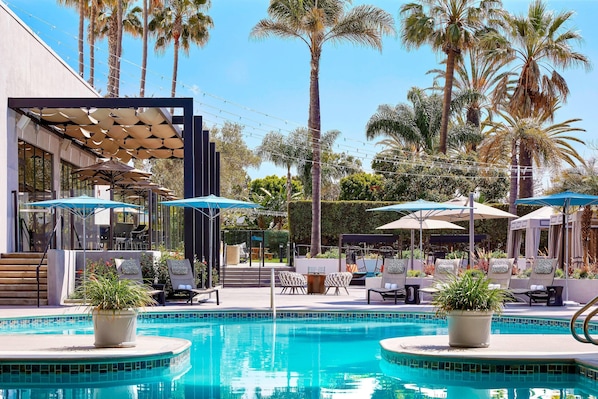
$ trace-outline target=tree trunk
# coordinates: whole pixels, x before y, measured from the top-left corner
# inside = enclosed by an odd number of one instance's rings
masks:
[[[321,148],[320,144],[321,132],[319,87],[319,64],[320,54],[318,49],[312,49],[312,53],[310,77],[310,98],[308,128],[312,138],[312,216],[311,245],[310,253],[313,257],[321,252],[321,166],[320,162],[321,158]]]
[[[518,152],[517,150],[518,146],[516,140],[512,146],[511,162],[510,181],[509,204],[509,213],[517,214],[517,207],[515,203],[517,199],[518,185]]]
[[[79,63],[79,75],[84,79],[84,29],[85,13],[84,0],[79,0],[79,21],[78,32],[79,36],[78,43],[78,49],[79,55],[78,59]]]
[[[447,151],[447,141],[448,127],[452,94],[452,89],[454,77],[454,70],[456,51],[452,49],[448,49],[447,55],[445,81],[442,116],[441,120],[440,141],[439,151],[445,155]]]
[[[94,87],[95,63],[95,25],[97,13],[96,2],[95,0],[92,0],[91,5],[90,19],[89,34],[89,45],[90,49],[89,54],[90,65],[89,78],[89,84]]]
[[[116,52],[117,56],[116,59],[115,82],[115,96],[118,97],[119,96],[120,80],[120,70],[122,51],[123,24],[123,0],[117,0],[117,43]]]
[[[147,58],[148,36],[148,0],[143,0],[143,21],[142,44],[142,62],[141,69],[140,92],[140,97],[144,97],[145,91],[146,70],[147,64]]]
[[[519,198],[528,198],[533,196],[534,192],[533,172],[531,152],[528,149],[525,144],[522,143],[520,149],[520,166],[522,169],[522,173],[520,185],[520,191]]]
[[[292,189],[292,182],[291,165],[287,165],[287,179],[286,183],[287,193],[287,214],[288,212],[288,208],[291,201],[292,195],[291,191]]]
[[[117,97],[118,95],[116,88],[116,73],[117,65],[116,61],[117,57],[117,41],[118,37],[117,32],[118,27],[117,26],[116,15],[110,16],[108,37],[109,59],[108,65],[109,65],[108,81],[107,86],[107,97]]]
[[[179,41],[180,40],[176,39],[174,41],[174,52],[173,73],[172,78],[171,93],[171,97],[175,98],[176,90],[177,76],[178,68],[179,46],[180,46]]]

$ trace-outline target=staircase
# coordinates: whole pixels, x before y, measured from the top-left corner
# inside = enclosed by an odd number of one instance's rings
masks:
[[[11,253],[11,254],[0,254],[0,305],[37,306],[37,289],[36,270],[42,256],[42,253]],[[47,305],[47,257],[43,262],[40,268],[40,305]]]
[[[237,288],[246,287],[264,287],[270,285],[271,267],[260,267],[256,265],[251,267],[229,266],[225,266],[221,273],[221,279],[220,283],[225,287],[233,287]],[[275,281],[278,286],[278,271],[294,271],[294,267],[284,266],[275,266]]]

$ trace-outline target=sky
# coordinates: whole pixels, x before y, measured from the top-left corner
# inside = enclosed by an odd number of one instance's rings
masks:
[[[299,127],[307,125],[309,97],[309,50],[303,42],[276,38],[258,40],[248,37],[252,28],[259,20],[267,17],[268,0],[213,0],[208,13],[215,22],[207,46],[192,48],[188,57],[181,53],[179,65],[177,96],[194,98],[195,114],[203,116],[207,128],[222,126],[226,121],[242,124],[245,142],[252,149],[258,146],[266,133],[275,130],[285,135]],[[338,130],[342,133],[335,143],[334,152],[345,152],[361,159],[364,169],[368,170],[373,157],[381,148],[365,138],[365,126],[380,104],[409,103],[405,97],[411,87],[427,88],[433,84],[432,75],[425,74],[428,70],[442,68],[443,56],[435,53],[427,45],[407,52],[398,35],[383,38],[383,51],[347,44],[325,45],[320,65],[320,94],[322,131]],[[55,0],[0,0],[4,2],[44,41],[74,69],[78,70],[77,39],[78,13],[73,9],[59,6]],[[589,72],[577,67],[561,72],[570,87],[569,101],[557,112],[555,122],[573,118],[583,119],[575,125],[587,131],[576,135],[586,141],[587,145],[575,147],[587,159],[594,157],[598,116],[595,104],[598,93],[598,73],[595,67]],[[576,49],[588,57],[594,65],[598,62],[598,0],[553,0],[546,2],[550,10],[575,10],[570,27],[581,32],[584,40]],[[121,77],[121,96],[138,96],[141,58],[141,39],[125,38]],[[169,97],[173,58],[171,50],[159,56],[150,50],[146,96]],[[105,41],[99,43],[96,52],[96,85],[105,92],[107,45]],[[399,10],[404,0],[354,0],[352,5],[369,4],[383,8],[394,17],[399,31]],[[259,169],[248,169],[252,179],[274,174],[282,176],[287,172],[264,162]],[[505,9],[518,14],[526,12],[529,2],[524,0],[503,0]]]

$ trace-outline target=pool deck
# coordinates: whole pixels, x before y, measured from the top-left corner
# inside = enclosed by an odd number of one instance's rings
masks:
[[[278,287],[272,291],[270,287],[252,288],[220,288],[220,306],[216,305],[215,297],[200,303],[192,304],[167,302],[166,306],[156,306],[142,310],[149,312],[222,311],[271,311],[271,304],[273,300],[277,312],[306,310],[393,312],[434,312],[429,302],[415,305],[396,304],[392,301],[367,303],[365,286],[350,286],[348,294],[335,295],[331,292],[327,295],[281,294]],[[570,335],[534,335],[511,337],[497,335],[491,337],[491,347],[478,349],[459,349],[449,347],[447,336],[412,337],[392,339],[388,342],[388,349],[400,353],[425,357],[472,359],[495,359],[548,361],[558,359],[571,359],[598,368],[598,346],[579,343]],[[34,338],[24,335],[0,339],[0,362],[28,358],[62,359],[66,358],[95,359],[104,359],[111,356],[131,357],[140,355],[151,356],[183,350],[185,343],[174,343],[175,347],[164,341],[139,337],[137,346],[133,348],[105,349],[98,350],[93,347],[93,335],[67,336],[58,340]],[[581,306],[548,307],[543,304],[509,303],[502,314],[507,315],[532,316],[569,319]],[[77,306],[45,307],[0,307],[0,318],[81,314],[86,312],[85,307]]]

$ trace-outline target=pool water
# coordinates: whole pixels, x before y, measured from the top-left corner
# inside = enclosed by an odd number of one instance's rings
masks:
[[[272,398],[281,399],[314,398],[389,398],[597,398],[598,394],[591,383],[574,376],[535,375],[531,376],[511,376],[499,375],[471,376],[463,380],[454,373],[403,368],[381,360],[379,340],[401,336],[423,336],[447,333],[445,322],[434,320],[385,321],[381,320],[291,318],[274,321],[270,319],[213,319],[169,321],[140,320],[137,332],[141,335],[157,335],[183,338],[191,341],[191,367],[180,375],[170,376],[157,376],[149,380],[126,379],[121,382],[90,381],[84,384],[41,384],[31,381],[0,383],[0,398],[157,398],[245,398],[249,399]],[[531,326],[493,322],[493,334],[517,333],[540,333],[567,334],[566,328]],[[82,324],[60,325],[35,330],[13,329],[2,333],[92,334],[91,322]]]

